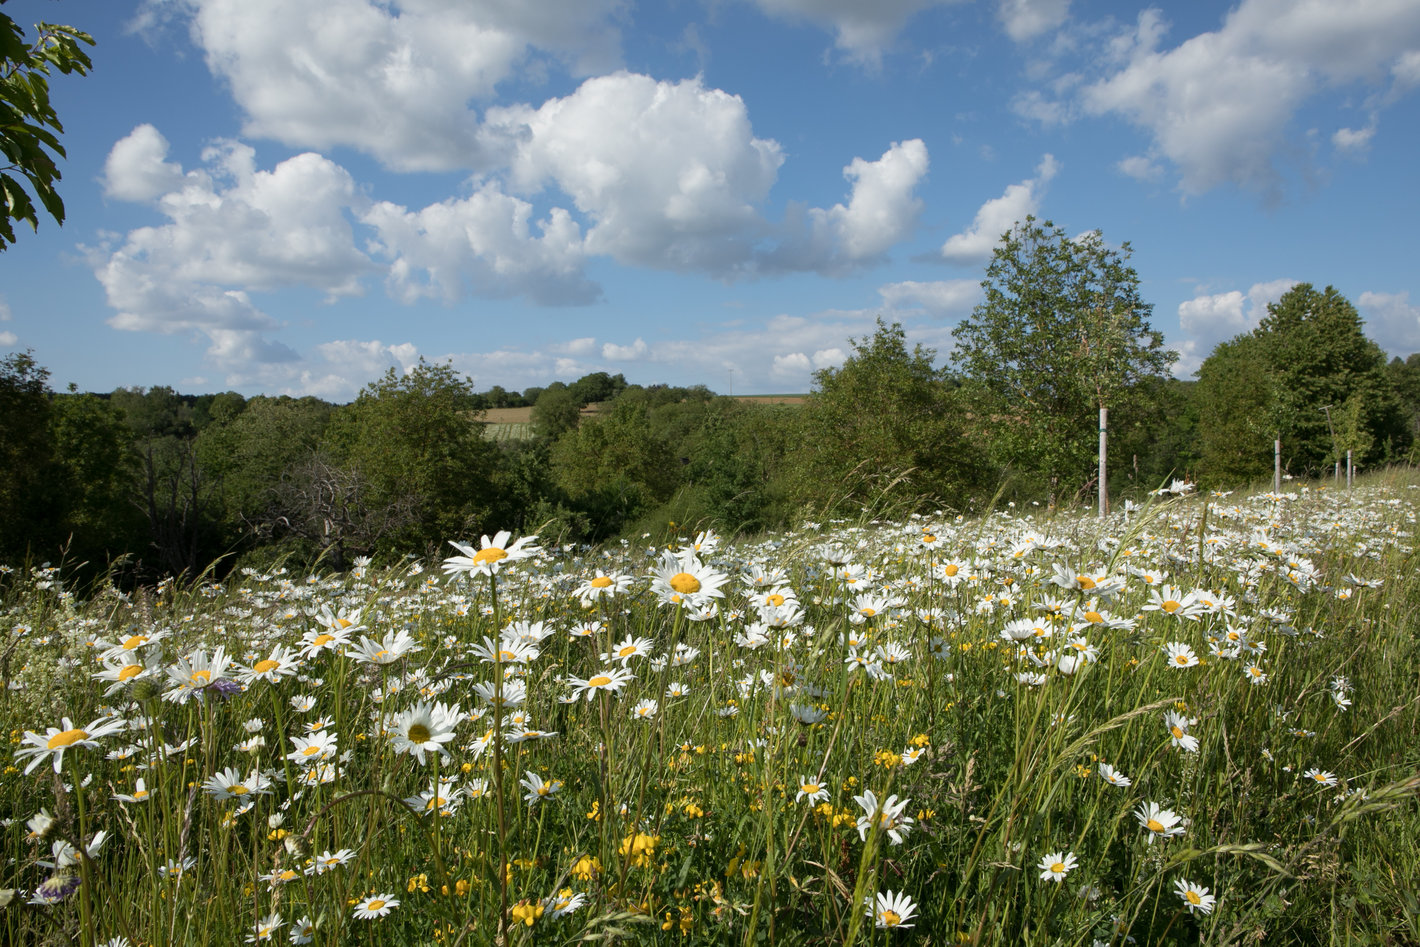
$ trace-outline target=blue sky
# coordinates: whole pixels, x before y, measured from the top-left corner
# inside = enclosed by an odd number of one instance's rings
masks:
[[[0,256],[0,350],[32,349],[58,389],[170,384],[182,391],[311,394],[343,402],[390,367],[449,360],[481,387],[523,388],[604,370],[641,383],[701,384],[735,394],[808,391],[814,369],[836,365],[880,315],[946,356],[954,324],[972,310],[996,238],[1027,213],[1131,247],[1144,294],[1187,376],[1219,341],[1249,330],[1292,282],[1334,285],[1359,307],[1372,337],[1394,355],[1420,351],[1420,289],[1415,221],[1420,220],[1420,5],[1410,0],[1250,0],[1149,6],[1081,0],[669,0],[10,0],[3,11],[21,23],[68,22],[96,36],[90,77],[55,77],[52,96],[65,124],[64,228],[47,221]]]

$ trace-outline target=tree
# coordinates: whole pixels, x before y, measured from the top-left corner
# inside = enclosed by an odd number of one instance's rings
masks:
[[[393,369],[361,391],[356,400],[335,413],[324,440],[333,465],[353,468],[360,476],[362,504],[372,511],[399,506],[412,498],[412,514],[402,529],[388,531],[383,542],[402,551],[426,553],[448,540],[459,539],[504,525],[493,521],[497,508],[502,455],[493,443],[485,439],[471,382],[446,364],[421,363],[402,376]]]
[[[1137,409],[1150,382],[1166,376],[1178,355],[1164,347],[1162,334],[1150,326],[1152,307],[1140,298],[1138,273],[1127,263],[1132,250],[1127,242],[1118,250],[1109,248],[1098,230],[1073,238],[1049,221],[1041,223],[1029,216],[1001,238],[982,284],[986,297],[954,331],[957,346],[952,359],[965,378],[979,426],[999,461],[1042,479],[1053,499],[1072,493],[1093,479],[1099,409],[1109,408],[1118,422]]]
[[[1310,284],[1298,284],[1268,307],[1268,313],[1253,332],[1219,345],[1200,368],[1198,390],[1204,469],[1208,480],[1227,484],[1261,476],[1271,469],[1273,438],[1282,440],[1284,466],[1293,473],[1323,473],[1351,450],[1357,464],[1373,464],[1395,456],[1410,443],[1411,433],[1381,348],[1365,336],[1357,309],[1331,286],[1319,292]]]
[[[576,427],[579,421],[582,404],[572,388],[560,382],[554,382],[539,393],[531,412],[532,423],[537,435],[555,442],[563,433]]]
[[[798,444],[787,461],[796,473],[790,494],[798,504],[819,510],[841,501],[865,506],[886,501],[962,503],[985,479],[986,467],[978,451],[964,438],[965,413],[956,391],[935,363],[935,351],[918,344],[909,352],[901,324],[886,325],[880,318],[872,337],[849,340],[854,350],[841,367],[821,370],[815,374],[815,390],[800,410]]]
[[[31,352],[13,353],[0,360],[0,558],[16,565],[29,552],[47,557],[57,550],[62,499],[54,475],[48,379],[48,370],[37,364]]]
[[[58,136],[64,130],[49,98],[48,78],[51,68],[65,74],[86,74],[93,66],[81,44],[95,45],[91,36],[68,26],[43,23],[37,25],[35,41],[27,44],[22,29],[8,16],[0,13],[0,151],[5,162],[0,168],[0,187],[5,199],[4,214],[0,216],[0,251],[16,240],[13,221],[24,221],[37,231],[39,220],[34,198],[59,225],[65,220],[65,207],[54,185],[61,177],[54,157],[66,157]],[[23,183],[9,172],[18,174]]]

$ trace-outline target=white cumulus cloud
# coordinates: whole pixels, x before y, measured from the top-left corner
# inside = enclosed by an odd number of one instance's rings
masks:
[[[1266,315],[1268,305],[1275,302],[1296,284],[1296,280],[1284,278],[1253,284],[1246,293],[1236,290],[1212,294],[1201,293],[1178,305],[1179,325],[1184,336],[1174,347],[1181,355],[1175,367],[1175,374],[1185,376],[1193,374],[1218,343],[1254,330]]]
[[[770,15],[791,20],[803,20],[834,31],[835,45],[851,59],[869,67],[879,65],[883,54],[910,19],[921,12],[957,0],[876,0],[870,3],[859,0],[752,0],[759,8]]]
[[[1150,159],[1165,158],[1177,168],[1182,192],[1195,195],[1226,183],[1272,195],[1279,189],[1279,173],[1274,160],[1285,139],[1288,126],[1303,103],[1325,89],[1359,82],[1377,86],[1391,74],[1400,85],[1420,40],[1420,5],[1399,0],[1354,0],[1344,4],[1287,0],[1244,0],[1227,15],[1221,28],[1194,36],[1167,50],[1161,44],[1168,27],[1157,8],[1143,11],[1133,29],[1115,39],[1110,50],[1117,64],[1108,75],[1084,88],[1081,101],[1088,113],[1121,115],[1147,132],[1151,140]]]
[[[1410,302],[1408,291],[1392,294],[1365,291],[1358,297],[1358,308],[1366,322],[1367,334],[1384,349],[1394,355],[1405,357],[1420,350],[1420,306]]]
[[[623,0],[304,0],[149,0],[148,9],[174,2],[188,17],[193,41],[204,51],[209,69],[224,80],[247,117],[244,134],[275,139],[292,146],[325,149],[341,144],[358,149],[399,170],[440,170],[483,167],[487,160],[477,141],[477,115],[469,103],[488,96],[541,49],[582,74],[607,68],[619,61],[619,34],[614,24]]]
[[[1046,154],[1037,168],[1035,177],[1007,187],[1002,196],[987,201],[977,212],[971,225],[963,232],[950,237],[941,248],[941,256],[949,262],[965,265],[978,264],[989,260],[1002,235],[1010,230],[1019,221],[1036,212],[1046,184],[1058,173],[1059,165],[1052,155]]]
[[[105,163],[103,184],[106,195],[120,200],[138,202],[148,201],[182,188],[184,174],[179,164],[165,162],[169,148],[168,141],[152,124],[141,124],[113,146]]]
[[[998,0],[997,15],[1008,35],[1016,42],[1027,41],[1060,26],[1068,16],[1070,0]]]
[[[970,311],[981,297],[980,281],[961,279],[953,280],[924,282],[914,281],[895,282],[879,287],[878,291],[886,307],[893,310],[919,308],[937,316],[960,316]]]

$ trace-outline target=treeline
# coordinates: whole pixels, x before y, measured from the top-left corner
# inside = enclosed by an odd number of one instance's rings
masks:
[[[234,392],[187,397],[165,387],[120,389],[106,395],[52,392],[46,370],[27,352],[0,360],[0,563],[67,560],[134,581],[285,560],[344,569],[359,556],[425,555],[453,540],[506,528],[585,542],[663,532],[669,523],[734,532],[760,531],[816,518],[926,508],[980,509],[996,501],[1090,502],[1095,485],[1094,420],[1088,400],[1051,423],[1077,458],[1049,449],[1024,408],[993,395],[987,380],[944,370],[931,349],[908,348],[901,325],[879,322],[874,335],[854,341],[844,365],[817,373],[814,389],[801,405],[772,405],[720,397],[702,387],[638,386],[601,372],[515,396],[532,407],[534,437],[513,442],[485,437],[484,408],[515,399],[504,391],[480,392],[448,365],[422,363],[403,375],[392,370],[341,406],[310,397],[245,397]],[[1176,476],[1207,486],[1229,486],[1270,475],[1273,438],[1280,433],[1290,474],[1320,476],[1349,448],[1362,468],[1409,459],[1420,414],[1420,354],[1390,362],[1363,334],[1354,308],[1335,292],[1301,285],[1282,299],[1255,332],[1219,345],[1192,383],[1153,373],[1135,379],[1110,418],[1110,490],[1114,497],[1139,496]]]

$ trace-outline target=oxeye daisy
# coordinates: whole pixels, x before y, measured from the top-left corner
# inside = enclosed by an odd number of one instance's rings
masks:
[[[914,926],[907,922],[913,916],[917,909],[916,905],[905,892],[895,893],[890,890],[876,894],[875,904],[869,908],[869,914],[875,919],[875,927],[879,929],[908,928]]]
[[[1183,834],[1186,830],[1189,821],[1171,810],[1161,808],[1155,802],[1140,803],[1134,813],[1139,823],[1146,833],[1146,842],[1150,844],[1157,839],[1163,840]]]
[[[610,652],[601,655],[602,660],[607,662],[618,661],[622,663],[623,667],[633,658],[649,656],[654,641],[646,637],[628,637],[613,646]]]
[[[462,555],[445,559],[442,566],[444,572],[450,576],[461,574],[494,576],[504,566],[537,554],[542,551],[535,544],[536,536],[522,537],[510,544],[511,533],[507,530],[496,533],[495,537],[481,536],[481,548],[476,550],[470,545],[450,542]]]
[[[598,691],[617,692],[636,676],[624,668],[603,670],[587,679],[582,679],[569,676],[565,681],[573,687],[573,699],[584,694],[589,702]]]
[[[620,574],[606,574],[600,573],[586,580],[574,591],[574,595],[586,606],[590,606],[600,598],[611,597],[628,592],[631,588],[634,580],[631,576]]]
[[[294,747],[287,758],[303,766],[325,761],[335,756],[338,751],[337,737],[333,732],[326,730],[318,730],[307,736],[290,737]]]
[[[702,563],[692,550],[678,554],[666,551],[652,571],[651,590],[663,604],[677,605],[682,604],[692,607],[704,605],[708,600],[724,597],[721,588],[728,580],[728,576]]]
[[[1333,787],[1339,784],[1338,777],[1334,773],[1316,768],[1307,769],[1303,774],[1303,778],[1325,787]]]
[[[1209,889],[1184,880],[1180,879],[1175,881],[1175,889],[1178,894],[1185,902],[1190,913],[1198,912],[1204,914],[1212,914],[1216,901],[1216,896],[1209,893]]]
[[[1130,786],[1131,782],[1130,778],[1117,770],[1112,765],[1101,762],[1098,768],[1099,775],[1105,781],[1111,785],[1122,788],[1126,788]]]
[[[658,711],[658,705],[656,701],[652,699],[644,699],[639,701],[632,711],[632,716],[637,719],[645,721],[650,721],[654,719]]]
[[[32,757],[24,772],[27,776],[47,758],[52,758],[54,773],[61,772],[64,751],[81,747],[96,748],[98,739],[126,729],[127,721],[117,717],[101,717],[82,727],[75,727],[69,717],[62,717],[60,728],[49,727],[44,735],[26,730],[23,737],[24,746],[13,754],[16,760]]]
[[[385,917],[395,908],[399,907],[401,902],[391,894],[383,893],[365,898],[355,905],[352,913],[357,919],[371,920]]]
[[[1167,656],[1169,666],[1176,669],[1182,669],[1196,666],[1200,663],[1193,649],[1185,643],[1171,642],[1165,646],[1165,652]]]
[[[250,667],[238,665],[236,676],[242,683],[251,686],[260,680],[275,684],[280,678],[294,676],[300,670],[300,664],[286,646],[279,646],[267,657],[257,661]]]
[[[353,850],[343,848],[335,852],[325,851],[315,857],[306,871],[319,875],[347,864],[356,855]]]
[[[1061,882],[1071,870],[1075,868],[1077,864],[1076,856],[1070,852],[1055,852],[1043,855],[1037,866],[1040,870],[1040,880],[1046,881]]]
[[[391,747],[398,753],[408,753],[416,757],[422,766],[425,762],[425,752],[439,752],[446,761],[450,755],[445,745],[454,739],[454,729],[461,716],[457,707],[451,708],[441,703],[421,702],[395,716],[391,736]]]
[[[526,790],[523,797],[530,807],[548,799],[560,790],[563,784],[561,780],[553,780],[545,781],[536,773],[528,771],[520,781],[520,785]]]
[[[802,801],[806,799],[811,803],[815,803],[825,800],[829,794],[827,786],[816,777],[802,776],[799,782],[799,788],[795,802]]]
[[[256,794],[269,794],[270,790],[271,780],[255,769],[245,777],[235,768],[227,767],[202,782],[203,789],[218,800],[233,799],[245,800]]]

